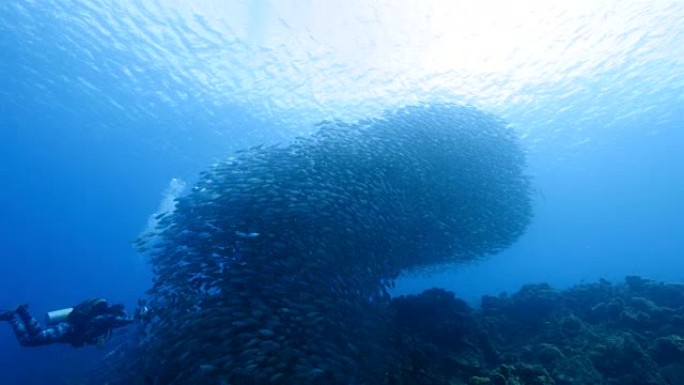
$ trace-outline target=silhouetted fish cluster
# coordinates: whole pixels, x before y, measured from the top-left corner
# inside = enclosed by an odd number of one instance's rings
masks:
[[[156,314],[126,383],[187,384],[381,384],[386,366],[392,355],[387,343],[387,289],[402,271],[477,258],[504,249],[523,233],[531,218],[528,178],[524,174],[524,155],[513,132],[496,118],[471,108],[453,105],[406,107],[382,118],[354,123],[323,122],[318,133],[285,146],[251,148],[204,173],[188,195],[179,199],[174,212],[161,218],[154,242],[147,242],[154,275],[154,286],[149,292]]]

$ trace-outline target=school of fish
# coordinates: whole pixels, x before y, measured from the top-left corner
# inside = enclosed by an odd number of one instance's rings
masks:
[[[402,272],[473,260],[497,253],[519,239],[531,220],[530,178],[525,174],[525,154],[514,131],[494,116],[466,106],[443,104],[406,107],[378,118],[352,123],[322,122],[317,133],[285,145],[247,149],[203,173],[191,192],[177,200],[175,211],[160,218],[156,232],[138,243],[149,255],[155,281],[148,294],[155,316],[129,360],[120,384],[381,384],[393,355],[387,341],[391,334],[388,314],[389,290]]]

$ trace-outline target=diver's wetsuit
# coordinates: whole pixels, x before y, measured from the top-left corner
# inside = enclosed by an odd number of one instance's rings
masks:
[[[16,316],[9,320],[10,325],[11,325],[17,339],[22,346],[38,346],[61,342],[68,343],[69,336],[73,334],[73,326],[67,322],[63,322],[49,328],[43,329],[35,318],[31,316],[25,306],[20,306],[16,311]]]
[[[84,322],[79,323],[69,318],[65,321],[43,329],[35,318],[30,315],[26,306],[19,306],[15,312],[15,316],[8,320],[21,346],[29,347],[58,343],[68,343],[75,347],[80,347],[87,344],[97,344],[110,335],[113,329],[131,324],[134,320],[126,316],[122,309],[111,307],[105,312],[94,314]]]

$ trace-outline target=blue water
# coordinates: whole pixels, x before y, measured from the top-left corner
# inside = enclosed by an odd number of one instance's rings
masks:
[[[674,0],[653,4],[606,2],[599,4],[521,4],[512,9],[504,2],[490,1],[484,7],[418,2],[348,6],[347,2],[265,1],[225,4],[216,0],[186,5],[171,1],[8,1],[0,3],[0,242],[0,309],[27,302],[35,314],[75,304],[86,297],[103,296],[131,307],[150,285],[150,269],[129,243],[145,229],[149,216],[156,212],[173,177],[191,184],[202,170],[246,146],[287,141],[312,132],[314,123],[327,118],[356,119],[416,102],[451,101],[471,104],[504,117],[522,136],[535,189],[535,219],[525,235],[513,247],[480,263],[442,268],[406,277],[398,282],[396,293],[416,292],[432,286],[444,287],[475,303],[480,295],[516,290],[523,283],[544,281],[558,287],[605,278],[619,280],[629,273],[671,282],[684,280],[684,63],[684,4]],[[8,327],[0,327],[0,384],[60,384],[86,369],[105,352],[95,348],[73,349],[67,345],[21,350]]]

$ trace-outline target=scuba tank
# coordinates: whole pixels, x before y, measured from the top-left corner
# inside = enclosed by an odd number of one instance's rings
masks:
[[[71,307],[47,312],[46,317],[46,322],[48,326],[53,325],[66,321],[69,315],[72,313],[73,309],[74,308]]]

